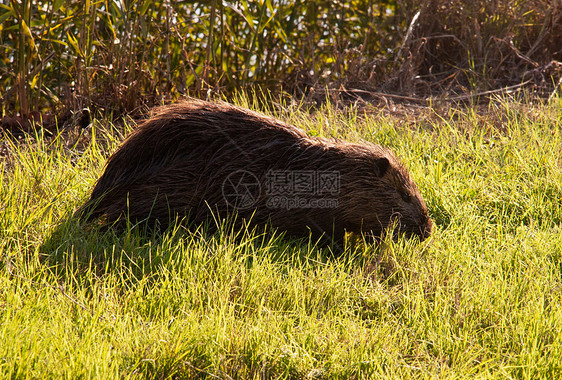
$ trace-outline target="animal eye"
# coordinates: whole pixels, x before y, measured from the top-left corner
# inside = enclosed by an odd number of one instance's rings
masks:
[[[402,199],[404,202],[408,202],[408,204],[411,200],[411,195],[408,193],[404,192],[400,192],[400,195]]]

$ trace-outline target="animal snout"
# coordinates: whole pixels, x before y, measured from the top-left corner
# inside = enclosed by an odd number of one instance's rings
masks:
[[[419,232],[420,240],[424,240],[428,238],[431,234],[433,229],[433,223],[431,219],[427,217],[425,217],[423,222],[420,226]]]

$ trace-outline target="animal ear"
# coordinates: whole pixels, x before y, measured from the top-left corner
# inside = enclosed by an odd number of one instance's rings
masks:
[[[380,177],[384,176],[388,169],[390,165],[389,161],[386,157],[382,157],[375,160],[375,165],[374,167],[375,171],[375,176]]]

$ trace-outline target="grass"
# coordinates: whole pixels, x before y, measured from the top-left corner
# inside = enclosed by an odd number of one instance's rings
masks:
[[[72,144],[66,133],[50,139],[37,135],[24,144],[1,140],[9,153],[1,164],[0,245],[0,378],[297,378],[557,378],[562,371],[562,233],[562,115],[560,98],[547,106],[498,100],[485,110],[430,109],[412,118],[336,111],[328,107],[312,116],[294,109],[279,115],[315,134],[334,135],[351,140],[366,139],[391,147],[409,168],[426,201],[437,228],[429,241],[388,241],[380,246],[359,246],[336,258],[306,242],[289,241],[277,235],[231,230],[226,226],[214,236],[176,226],[161,236],[147,236],[134,229],[120,235],[77,224],[69,215],[85,200],[109,153],[118,147],[119,138],[104,128],[105,121],[95,120],[88,143]]]

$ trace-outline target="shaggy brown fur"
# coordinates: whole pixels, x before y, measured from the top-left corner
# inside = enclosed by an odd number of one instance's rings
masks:
[[[390,151],[378,145],[366,143],[355,144],[342,141],[308,136],[304,131],[267,116],[227,104],[191,100],[156,109],[153,115],[136,129],[109,159],[104,173],[98,181],[89,200],[79,212],[87,219],[100,218],[109,224],[123,222],[125,215],[132,221],[144,221],[151,225],[158,223],[164,228],[177,216],[186,217],[189,223],[201,223],[217,215],[224,216],[236,210],[239,220],[250,220],[253,225],[263,225],[267,223],[292,235],[320,237],[324,235],[341,242],[346,231],[381,236],[389,225],[397,221],[398,232],[425,238],[431,233],[432,226],[423,199],[407,171]],[[295,173],[300,174],[337,173],[340,185],[332,192],[322,193],[316,185],[301,193],[272,193],[271,173]],[[306,201],[334,200],[338,204],[290,208],[285,205],[271,203],[273,195],[286,195]],[[225,196],[234,189],[250,192],[250,207],[239,207]],[[243,187],[249,182],[258,182],[257,187]],[[296,177],[290,183],[296,184]]]

